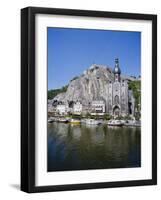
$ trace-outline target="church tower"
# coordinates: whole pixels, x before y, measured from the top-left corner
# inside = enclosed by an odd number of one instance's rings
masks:
[[[134,107],[135,103],[134,101],[133,94],[129,92],[128,84],[128,80],[121,78],[121,70],[119,66],[119,60],[117,57],[115,60],[115,63],[113,71],[114,76],[114,80],[109,82],[108,87],[108,99],[107,108],[107,112],[115,118],[119,116],[126,116],[129,114],[135,115],[134,114]],[[131,114],[129,111],[129,106],[131,109]]]
[[[116,82],[120,82],[121,78],[120,77],[121,71],[119,65],[119,60],[117,57],[115,60],[115,66],[113,71],[114,75],[114,81]]]

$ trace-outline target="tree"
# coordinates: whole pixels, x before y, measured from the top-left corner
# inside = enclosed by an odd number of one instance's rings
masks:
[[[48,90],[48,99],[52,99],[56,96],[61,93],[63,93],[67,91],[68,85],[64,86],[63,87],[58,89]]]
[[[135,81],[129,81],[128,88],[129,86],[129,90],[132,90],[135,100],[135,105],[138,111],[142,110],[141,109],[140,105],[141,97],[141,81],[139,80]]]
[[[103,120],[109,120],[113,117],[112,116],[108,114],[104,114],[103,118],[105,119]]]
[[[85,117],[88,118],[92,117],[91,116],[90,113],[86,113]]]

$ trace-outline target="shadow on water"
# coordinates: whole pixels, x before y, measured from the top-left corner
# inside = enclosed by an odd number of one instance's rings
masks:
[[[62,123],[55,123],[48,124],[48,171],[55,171],[78,170],[97,169],[118,168],[122,168],[141,167],[141,151],[140,153],[141,145],[141,128],[136,128],[122,127],[124,128],[112,127],[110,128],[105,125],[101,125],[97,126],[93,125],[73,125]]]

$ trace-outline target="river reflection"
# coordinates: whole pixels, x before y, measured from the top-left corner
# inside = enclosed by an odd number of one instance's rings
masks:
[[[115,127],[111,128],[107,127],[107,125],[101,125],[97,126],[93,125],[89,126],[85,125],[74,125],[54,122],[54,123],[48,125],[48,171],[55,171],[76,170],[97,169],[118,168],[137,167],[141,167],[141,151],[140,153],[141,145],[141,128],[128,128],[130,127],[119,128]]]

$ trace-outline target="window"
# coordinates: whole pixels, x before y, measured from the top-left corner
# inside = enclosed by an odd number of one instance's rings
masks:
[[[119,104],[119,96],[117,94],[114,98],[114,102],[115,104]]]

